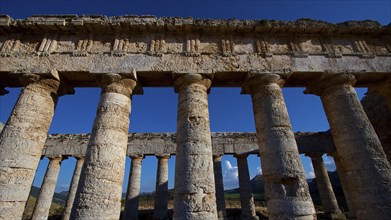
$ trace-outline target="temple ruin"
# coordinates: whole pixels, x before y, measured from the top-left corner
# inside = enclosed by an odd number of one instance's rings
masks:
[[[131,169],[123,219],[138,219],[138,199],[142,161],[145,156],[156,156],[158,160],[154,219],[167,219],[167,200],[168,160],[173,154],[176,158],[175,174],[174,219],[226,219],[221,163],[221,155],[234,155],[238,161],[242,219],[256,219],[246,158],[251,154],[260,155],[269,219],[316,219],[315,209],[310,196],[299,154],[311,157],[324,210],[334,219],[352,218],[363,219],[391,219],[391,135],[390,131],[391,103],[391,25],[383,26],[373,21],[352,21],[336,24],[305,19],[292,22],[269,20],[228,20],[141,16],[114,16],[41,15],[15,20],[3,14],[0,18],[0,95],[7,95],[6,87],[23,87],[16,104],[0,135],[0,219],[21,219],[39,161],[45,156],[50,160],[32,219],[47,219],[62,159],[73,157],[77,160],[63,219],[119,219],[126,156],[131,158]],[[177,133],[128,134],[132,95],[142,95],[144,87],[173,87],[178,96]],[[257,133],[210,133],[208,94],[215,87],[240,87],[244,95],[251,95]],[[57,105],[63,95],[73,95],[75,87],[100,87],[102,91],[91,134],[69,135],[47,135]],[[330,127],[330,132],[293,133],[282,92],[282,87],[304,87],[305,93],[320,96]],[[350,212],[342,213],[336,199],[322,157],[326,153],[334,158]],[[361,104],[353,87],[368,87],[368,93]]]

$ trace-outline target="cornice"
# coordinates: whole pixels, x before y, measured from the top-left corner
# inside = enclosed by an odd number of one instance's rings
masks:
[[[295,21],[267,20],[268,19],[253,20],[225,19],[205,19],[174,17],[158,17],[147,15],[141,16],[127,15],[110,17],[101,15],[34,15],[25,19],[14,19],[7,15],[0,15],[0,32],[37,32],[48,31],[78,33],[89,32],[100,32],[109,33],[139,31],[147,32],[162,31],[166,31],[182,33],[187,33],[191,32],[198,33],[208,33],[212,34],[221,33],[263,33],[286,34],[306,34],[349,35],[368,35],[391,34],[391,25],[383,26],[378,22],[369,20],[357,21],[348,21],[334,24],[322,21],[307,19],[299,19]]]

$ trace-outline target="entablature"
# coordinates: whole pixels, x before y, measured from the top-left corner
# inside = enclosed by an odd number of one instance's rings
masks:
[[[176,133],[129,133],[128,138],[128,144],[127,155],[175,155],[176,151]],[[258,155],[259,149],[255,133],[215,132],[211,133],[213,154],[220,155],[249,154],[253,154]],[[85,155],[90,135],[88,134],[54,134],[48,136],[41,156],[47,156],[56,155],[82,157]],[[334,145],[330,132],[296,132],[295,135],[298,147],[299,153],[329,153],[334,152]]]
[[[364,77],[358,79],[357,86],[365,86],[390,78],[391,68],[391,25],[383,26],[373,21],[352,21],[336,24],[306,19],[301,19],[293,22],[269,20],[203,19],[143,16],[119,16],[115,17],[97,16],[57,15],[41,15],[15,20],[5,15],[0,17],[0,78],[2,87],[16,87],[20,86],[13,76],[24,73],[45,74],[55,68],[68,83],[75,87],[96,87],[96,75],[107,73],[127,73],[136,71],[142,86],[172,86],[171,74],[178,72],[194,72],[204,74],[214,74],[213,86],[232,87],[240,86],[247,73],[256,70],[262,71],[269,70],[290,69],[293,73],[284,86],[305,87],[307,81],[326,70],[347,70],[367,73]]]

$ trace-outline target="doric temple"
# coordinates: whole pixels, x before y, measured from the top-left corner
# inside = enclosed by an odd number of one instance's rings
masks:
[[[338,24],[303,19],[292,22],[269,20],[228,20],[141,16],[121,16],[117,17],[62,15],[41,15],[18,20],[3,14],[0,18],[0,95],[7,95],[7,87],[23,87],[12,112],[0,135],[0,219],[21,219],[40,159],[47,157],[50,161],[31,219],[47,219],[62,160],[69,157],[78,158],[62,219],[120,219],[122,189],[126,158],[131,157],[131,167],[123,219],[138,219],[141,167],[144,156],[156,156],[158,160],[154,219],[167,219],[168,179],[168,159],[175,154],[175,178],[173,219],[227,219],[220,157],[227,154],[236,156],[238,164],[241,207],[241,219],[257,219],[248,171],[247,155],[257,154],[261,159],[268,219],[316,219],[316,214],[305,177],[299,154],[311,157],[324,212],[332,219],[391,219],[391,25],[383,26],[373,21],[350,21]],[[128,134],[132,95],[142,95],[144,87],[173,87],[178,96],[177,133]],[[242,87],[242,94],[251,96],[257,133],[210,133],[208,93],[213,92],[212,87]],[[100,87],[101,93],[91,134],[69,135],[47,135],[57,102],[61,102],[61,96],[73,94],[76,87]],[[282,87],[304,87],[306,94],[320,96],[330,127],[330,132],[293,133],[282,92]],[[326,153],[334,158],[349,210],[343,213],[338,205],[322,157]],[[353,87],[369,88],[361,103]]]

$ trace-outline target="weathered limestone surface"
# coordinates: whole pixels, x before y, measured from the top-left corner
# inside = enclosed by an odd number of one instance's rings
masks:
[[[351,193],[353,204],[357,218],[362,219],[387,219],[391,218],[391,168],[377,136],[357,97],[357,95],[353,87],[356,77],[350,73],[342,73],[338,74],[325,72],[321,80],[322,84],[316,83],[316,87],[311,87],[306,91],[316,94],[320,96],[328,119],[339,159],[346,172],[346,177]]]
[[[159,155],[157,156],[158,160],[158,164],[157,171],[155,196],[154,211],[154,217],[152,217],[156,220],[164,220],[168,219],[168,161],[170,157],[169,155]]]
[[[34,71],[44,74],[54,65],[61,74],[72,80],[72,85],[79,87],[94,87],[98,86],[92,76],[107,72],[112,73],[130,73],[134,69],[138,72],[143,86],[164,87],[172,86],[170,79],[171,75],[166,72],[182,72],[184,67],[189,67],[189,72],[199,72],[212,74],[213,69],[216,73],[213,79],[214,86],[219,87],[240,87],[240,84],[245,80],[246,73],[255,69],[264,71],[269,70],[291,69],[293,72],[285,87],[301,87],[306,86],[308,79],[313,79],[317,77],[317,73],[331,69],[336,71],[341,70],[348,69],[356,71],[366,71],[370,77],[360,79],[359,86],[368,86],[372,81],[379,82],[385,77],[389,77],[389,71],[391,68],[391,55],[387,56],[379,56],[372,59],[367,59],[362,63],[363,59],[352,54],[343,58],[333,59],[324,56],[314,55],[307,58],[298,58],[287,55],[276,55],[271,58],[265,58],[257,54],[238,54],[234,56],[223,57],[212,54],[201,55],[198,57],[185,57],[179,54],[169,54],[159,57],[141,54],[131,54],[121,57],[116,57],[106,54],[92,54],[85,57],[74,57],[68,53],[64,54],[54,54],[47,57],[24,56],[12,57],[0,57],[0,72],[5,72],[0,75],[0,79],[7,83],[7,87],[17,87],[20,85],[11,79],[6,73],[20,72],[21,70]],[[40,62],[41,65],[37,66],[32,65]],[[334,62],[331,67],[328,62]],[[77,79],[81,77],[86,80]],[[79,74],[69,74],[75,72]]]
[[[391,83],[389,82],[382,85],[377,84],[369,87],[368,92],[364,97],[361,102],[365,111],[373,126],[378,136],[388,160],[391,164],[391,131],[390,127],[391,121]],[[381,89],[377,88],[380,87]]]
[[[51,206],[54,193],[61,165],[62,157],[58,157],[54,158],[49,158],[49,164],[44,178],[43,183],[38,196],[32,215],[32,220],[38,220],[47,219],[49,216],[49,211]]]
[[[73,86],[98,86],[94,76],[104,73],[128,73],[134,70],[139,71],[142,86],[172,86],[171,72],[203,73],[216,73],[213,79],[214,86],[240,86],[245,78],[247,72],[254,70],[292,69],[293,74],[286,82],[285,86],[305,86],[308,78],[316,77],[316,73],[322,72],[328,69],[349,69],[357,71],[366,71],[372,77],[359,79],[359,85],[382,81],[384,76],[390,73],[391,65],[391,45],[390,40],[391,28],[372,21],[351,21],[338,24],[302,19],[292,22],[268,20],[223,20],[141,16],[120,16],[116,17],[96,16],[47,16],[34,16],[20,20],[14,20],[7,16],[0,16],[0,75],[1,87],[11,87],[20,85],[8,75],[26,71],[43,74],[55,66]],[[25,34],[26,30],[33,34]]]
[[[128,186],[127,190],[125,206],[124,215],[123,219],[137,220],[138,219],[139,197],[140,192],[141,170],[143,156],[139,155],[133,155],[135,156],[131,156],[131,166],[129,175]]]
[[[174,214],[173,219],[217,219],[216,201],[215,192],[215,184],[213,170],[212,151],[208,105],[208,96],[207,91],[211,85],[211,80],[208,78],[199,74],[187,74],[176,78],[174,83],[175,89],[178,93],[178,109],[177,132],[176,140],[177,144],[176,152],[175,181],[174,210]]]
[[[342,165],[336,151],[328,155],[330,155],[333,157],[336,167],[341,183],[344,194],[345,200],[347,204],[349,213],[345,210],[344,212],[346,216],[346,217],[355,218],[356,218],[354,205],[352,199],[352,192],[349,186],[349,183],[348,183],[346,171]]]
[[[311,219],[316,218],[314,206],[311,199],[297,147],[282,93],[281,87],[284,82],[282,76],[275,74],[270,74],[256,73],[252,76],[250,75],[244,87],[245,92],[250,93],[252,98],[255,122],[257,131],[257,135],[262,166],[262,170],[265,187],[265,193],[268,209],[269,219],[279,219],[292,218]]]
[[[227,217],[225,203],[224,188],[222,171],[221,160],[222,155],[213,155],[214,175],[215,181],[216,201],[218,218],[219,220],[223,220],[227,219]]]
[[[239,178],[239,190],[240,194],[241,210],[241,219],[246,220],[258,220],[258,217],[256,215],[254,200],[251,187],[250,178],[247,161],[247,156],[249,156],[245,154],[243,155],[234,155],[237,159],[238,170]]]
[[[80,157],[75,159],[77,159],[77,160],[75,168],[73,174],[71,184],[69,190],[67,199],[63,214],[62,219],[63,220],[68,220],[70,219],[71,211],[73,206],[74,198],[75,200],[78,185],[82,167],[84,162],[84,158]]]
[[[46,139],[48,130],[51,123],[58,96],[63,94],[63,91],[58,80],[51,78],[46,78],[35,75],[25,75],[21,80],[26,84],[22,91],[16,104],[6,124],[1,133],[0,140],[0,219],[18,219],[22,218],[24,207],[27,200],[38,164],[41,157],[42,150]]]
[[[383,27],[374,22],[348,22],[336,25],[317,21],[301,20],[294,22],[266,21],[213,20],[143,17],[105,17],[49,16],[47,17],[33,17],[17,22],[7,17],[3,18],[1,29],[5,34],[0,40],[3,46],[1,50],[3,55],[0,67],[2,73],[18,73],[24,70],[41,73],[46,72],[50,65],[56,65],[59,71],[65,74],[68,80],[75,86],[97,86],[93,75],[108,72],[129,72],[134,69],[140,72],[141,83],[145,86],[171,86],[171,72],[186,71],[191,72],[214,73],[214,86],[237,86],[241,85],[248,71],[261,70],[291,69],[293,73],[286,82],[285,86],[304,86],[307,81],[326,69],[340,69],[365,70],[370,77],[359,78],[360,86],[382,80],[390,71],[390,63],[389,27]],[[35,38],[27,40],[23,37],[15,37],[27,27],[37,34]],[[18,86],[17,82],[8,79],[3,81],[6,86]],[[86,29],[90,30],[88,36],[84,33]],[[38,67],[33,63],[40,62]],[[326,32],[328,37],[323,37]]]
[[[339,208],[338,203],[333,190],[327,171],[324,163],[322,157],[323,154],[319,153],[315,153],[311,154],[307,154],[311,159],[315,174],[316,178],[317,185],[321,199],[322,207],[323,205],[323,210],[330,218],[335,219],[344,219],[344,216]]]
[[[176,133],[130,133],[128,137],[128,146],[127,155],[153,155],[166,154],[175,155],[176,151]],[[259,154],[259,149],[255,133],[250,133],[212,132],[211,134],[213,150],[213,154]],[[83,157],[85,155],[90,135],[88,134],[55,134],[53,135],[49,135],[41,155],[47,156],[62,155]],[[334,152],[334,144],[331,136],[329,132],[296,132],[295,134],[298,147],[300,153],[320,152],[321,153],[330,153]]]
[[[102,91],[98,108],[86,154],[80,177],[78,188],[71,215],[71,219],[118,219],[120,215],[120,211],[123,179],[124,174],[130,110],[132,90],[136,85],[136,80],[117,74],[105,74],[100,80],[102,87]]]
[[[255,86],[252,93],[260,154],[261,154],[271,219],[284,218],[313,218],[314,210],[309,196],[280,86],[322,88],[322,72],[333,72],[339,75],[347,71],[363,73],[355,78],[357,87],[369,87],[370,93],[385,97],[387,104],[391,107],[389,86],[375,86],[391,80],[391,25],[384,26],[372,21],[352,21],[336,24],[302,19],[292,22],[265,20],[223,20],[141,16],[122,16],[116,17],[63,15],[33,16],[26,19],[15,20],[5,15],[0,15],[0,95],[7,94],[5,88],[25,86],[18,78],[29,74],[37,79],[25,87],[13,112],[0,136],[0,219],[21,217],[51,120],[59,91],[59,79],[74,87],[100,87],[102,75],[118,76],[138,72],[138,84],[147,87],[175,87],[179,93],[178,134],[128,134],[130,94],[142,93],[142,88],[130,79],[123,88],[114,82],[104,88],[92,135],[52,135],[42,153],[47,156],[57,155],[86,157],[72,214],[74,219],[116,219],[119,215],[119,204],[125,155],[177,154],[177,172],[184,173],[184,178],[176,181],[175,218],[200,219],[217,219],[211,154],[258,154],[255,134],[226,133],[210,135],[207,99],[207,91],[213,82],[213,87],[239,87],[248,82],[248,74],[281,73],[286,71],[290,73],[288,79],[274,81],[270,78]],[[391,218],[390,166],[381,150],[381,146],[351,87],[345,85],[329,92],[322,100],[325,106],[337,147],[342,173],[353,214],[362,219]],[[296,138],[301,153],[315,152],[334,153],[333,142],[325,132],[322,139],[315,139],[319,134],[299,134]],[[379,122],[374,125],[388,155],[388,118],[376,119],[367,107],[371,120]],[[181,78],[199,79],[191,82],[182,87]],[[196,177],[192,172],[205,174]]]

